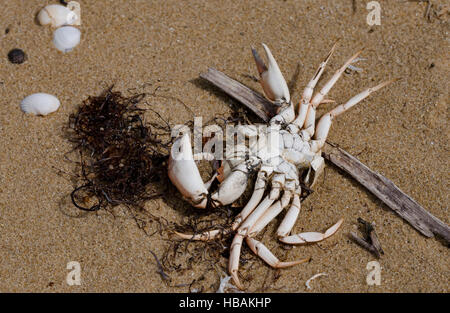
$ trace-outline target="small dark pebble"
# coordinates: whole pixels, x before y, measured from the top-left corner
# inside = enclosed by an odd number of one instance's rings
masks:
[[[8,58],[10,62],[15,64],[19,64],[23,63],[26,59],[27,58],[25,53],[20,49],[12,49],[8,54]]]
[[[5,29],[5,34],[8,34],[10,31],[10,29],[8,28]]]
[[[436,64],[432,63],[429,65],[429,69],[431,69],[435,67],[435,65]]]

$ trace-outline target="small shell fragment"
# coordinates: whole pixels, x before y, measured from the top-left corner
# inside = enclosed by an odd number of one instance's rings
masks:
[[[74,25],[79,26],[81,25],[81,7],[79,2],[77,1],[71,1],[66,4],[67,8],[74,12],[77,16],[77,18],[75,22],[70,25]]]
[[[306,281],[305,284],[307,288],[308,289],[312,289],[310,285],[310,282],[315,279],[321,276],[329,276],[325,273],[319,273],[314,275]]]
[[[49,94],[43,93],[35,93],[23,99],[20,105],[21,109],[26,113],[37,115],[42,115],[44,116],[51,113],[56,111],[60,105],[60,101],[54,96]]]
[[[237,293],[241,293],[244,292],[240,290],[228,281],[233,277],[225,275],[220,278],[220,284],[218,290],[217,289],[216,293],[223,293],[232,292]]]
[[[53,42],[56,48],[64,53],[71,51],[75,47],[80,43],[81,33],[77,28],[70,26],[59,27],[56,31],[55,29],[54,35]]]
[[[59,27],[65,25],[72,25],[76,23],[78,19],[78,17],[76,13],[65,6],[56,4],[45,6],[38,14],[37,18],[40,24],[43,25],[51,24],[52,27]]]

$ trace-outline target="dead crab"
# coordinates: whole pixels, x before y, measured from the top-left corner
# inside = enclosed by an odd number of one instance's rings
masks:
[[[248,202],[235,219],[231,229],[235,234],[231,247],[229,263],[229,271],[237,287],[244,289],[238,278],[239,257],[244,238],[252,251],[272,267],[281,268],[305,262],[309,259],[285,262],[280,261],[267,247],[254,238],[260,231],[284,209],[289,208],[276,233],[282,243],[294,245],[317,242],[329,237],[335,233],[343,222],[342,218],[323,233],[317,232],[307,232],[296,234],[290,234],[300,212],[301,182],[312,186],[324,167],[324,160],[320,154],[334,118],[352,107],[374,92],[393,81],[384,82],[360,93],[322,116],[315,126],[316,110],[322,102],[330,102],[324,98],[349,65],[357,58],[361,50],[351,57],[313,97],[313,91],[327,64],[336,46],[334,45],[304,90],[298,109],[297,114],[284,78],[269,48],[263,44],[268,61],[267,67],[254,48],[252,51],[260,77],[260,82],[266,95],[278,108],[278,113],[270,121],[266,136],[275,134],[279,154],[268,153],[273,144],[265,137],[262,145],[236,148],[232,155],[226,153],[223,163],[224,175],[219,188],[210,195],[208,191],[212,180],[204,185],[193,157],[190,136],[186,134],[176,139],[172,148],[169,164],[169,176],[172,182],[188,201],[197,208],[205,208],[209,200],[215,205],[230,205],[244,193],[247,186],[248,176],[251,171],[258,171],[253,194]],[[196,234],[176,234],[183,238],[191,240],[211,240],[223,234],[223,230],[213,230],[204,233]],[[256,136],[247,132],[246,137]],[[272,188],[266,193],[269,184]]]

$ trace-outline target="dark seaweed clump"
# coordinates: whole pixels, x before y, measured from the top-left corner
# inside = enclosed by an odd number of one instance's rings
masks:
[[[99,96],[89,98],[83,102],[75,113],[71,114],[69,121],[69,140],[75,144],[74,151],[78,151],[80,156],[81,180],[72,192],[71,197],[73,204],[79,209],[87,211],[96,211],[102,208],[111,208],[118,205],[123,204],[129,207],[142,208],[145,201],[162,195],[156,186],[166,175],[166,161],[168,153],[168,143],[163,143],[158,137],[154,130],[158,129],[170,132],[169,126],[146,125],[143,120],[144,109],[136,107],[145,98],[145,94],[140,94],[125,98],[120,92],[113,92],[111,87]],[[92,205],[92,199],[97,200]]]

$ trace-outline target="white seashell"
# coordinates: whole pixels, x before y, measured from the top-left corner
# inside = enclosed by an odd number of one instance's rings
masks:
[[[65,26],[57,29],[54,33],[53,43],[57,49],[65,53],[71,51],[74,47],[78,45],[80,41],[81,33],[77,28],[70,26]]]
[[[55,27],[59,27],[65,25],[72,25],[76,23],[78,19],[77,14],[68,8],[62,5],[52,4],[54,5],[49,5],[43,8],[39,13],[37,17],[40,24],[43,25],[51,24],[51,26]]]
[[[26,113],[30,113],[36,115],[46,115],[55,111],[60,107],[60,101],[54,96],[49,94],[43,93],[37,93],[26,97],[27,98],[23,99],[20,105],[21,109]]]

